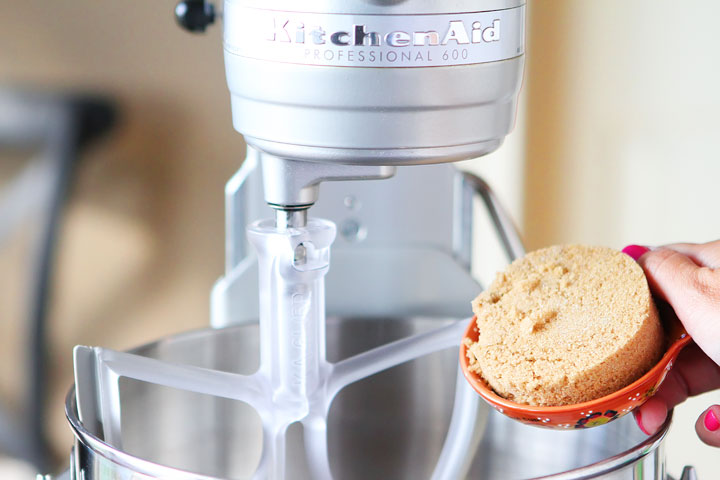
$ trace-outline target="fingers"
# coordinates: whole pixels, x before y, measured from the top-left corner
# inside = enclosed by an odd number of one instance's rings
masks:
[[[703,266],[715,269],[720,267],[720,240],[703,244],[681,243],[667,245],[664,247],[678,252],[690,258],[699,266]]]
[[[658,431],[666,419],[668,411],[678,404],[683,402],[689,397],[720,388],[720,367],[704,354],[695,344],[691,344],[681,352],[675,365],[669,373],[656,394],[635,411],[635,418],[638,425],[644,433],[650,435]]]
[[[683,304],[693,285],[698,267],[688,256],[671,249],[662,248],[646,252],[636,260],[645,272],[651,289],[655,295],[661,298],[677,308],[676,303]]]
[[[657,432],[666,420],[669,410],[663,399],[656,397],[652,397],[644,404],[633,412],[637,424],[641,431],[649,436]]]
[[[700,415],[695,426],[698,437],[706,444],[715,447],[720,447],[720,406],[717,405],[713,405]]]
[[[697,395],[720,388],[720,367],[716,364],[701,351],[696,344],[691,344],[682,351],[678,358],[676,363],[670,371],[654,397],[662,400],[668,410],[685,401],[688,397]]]
[[[706,353],[716,362],[720,363],[720,269],[714,270],[708,267],[699,267],[695,261],[711,260],[716,248],[713,244],[701,245],[680,244],[679,248],[695,255],[695,260],[671,248],[661,248],[644,253],[637,260],[645,272],[650,288],[654,295],[669,303],[689,333]],[[708,254],[712,250],[712,255]]]
[[[720,296],[720,240],[704,244],[675,244],[653,250],[633,245],[622,250],[636,260],[644,270],[653,295],[668,303],[696,342],[680,353],[676,366],[669,373],[656,395],[634,412],[636,420],[642,431],[649,435],[657,432],[667,418],[668,411],[688,397],[720,387]],[[701,415],[696,424],[697,435],[707,444],[720,447],[720,406],[713,406]]]

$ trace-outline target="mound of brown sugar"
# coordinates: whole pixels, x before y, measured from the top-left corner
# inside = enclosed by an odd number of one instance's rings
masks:
[[[473,309],[477,317],[478,341],[474,343],[467,339],[470,369],[482,376],[498,395],[518,403],[542,406],[556,406],[580,403],[601,397],[623,388],[643,375],[658,361],[665,349],[664,334],[642,269],[629,256],[609,248],[570,245],[551,247],[533,252],[511,264],[504,273],[499,273],[491,286],[474,300]]]

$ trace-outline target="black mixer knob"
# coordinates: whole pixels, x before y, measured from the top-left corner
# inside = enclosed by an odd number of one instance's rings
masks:
[[[215,22],[215,9],[213,4],[204,0],[183,0],[176,5],[175,10],[175,17],[181,27],[191,32],[204,32],[207,26]]]

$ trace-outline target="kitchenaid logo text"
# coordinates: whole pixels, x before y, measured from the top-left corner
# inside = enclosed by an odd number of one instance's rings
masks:
[[[356,24],[350,29],[339,31],[329,31],[319,26],[308,27],[302,22],[296,22],[286,19],[274,18],[266,39],[272,42],[290,43],[310,45],[325,45],[329,44],[340,47],[380,46],[384,44],[393,47],[418,47],[433,46],[466,45],[496,42],[500,41],[501,23],[500,19],[494,19],[488,26],[479,21],[474,21],[469,25],[463,20],[448,21],[448,27],[442,31],[432,30],[411,32],[399,30],[392,31],[384,34],[379,31],[373,31],[363,24]]]
[[[326,66],[389,68],[405,68],[479,64],[509,59],[521,56],[524,50],[525,5],[506,9],[474,12],[425,14],[348,14],[305,12],[284,12],[242,6],[242,2],[226,2],[224,45],[227,54],[264,61],[295,64]]]

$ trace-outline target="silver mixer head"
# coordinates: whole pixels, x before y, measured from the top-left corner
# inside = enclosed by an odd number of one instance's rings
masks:
[[[245,136],[247,143],[263,154],[285,160],[330,164],[390,166],[448,162],[478,157],[496,149],[513,126],[523,67],[525,0],[461,0],[449,2],[430,0],[273,0],[224,0],[224,47],[227,79],[231,95],[234,127]],[[313,203],[313,193],[304,187],[291,189],[287,168],[274,165],[266,169],[267,202],[273,205],[299,206]],[[387,172],[349,172],[347,178],[386,177]],[[322,167],[317,167],[316,178],[327,177]]]

